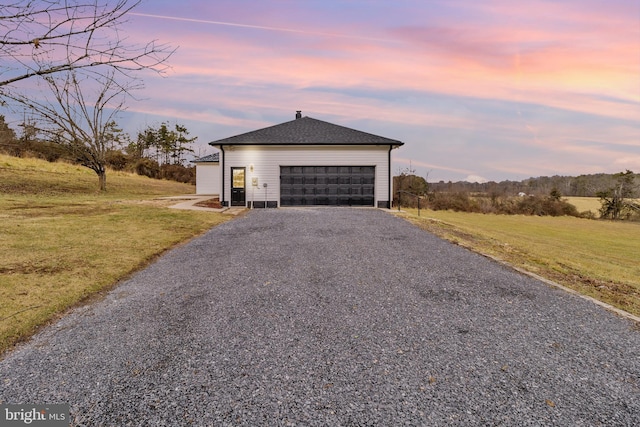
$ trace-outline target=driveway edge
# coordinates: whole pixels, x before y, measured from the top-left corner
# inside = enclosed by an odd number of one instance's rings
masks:
[[[549,286],[554,287],[593,303],[601,307],[622,317],[635,322],[640,325],[640,317],[592,297],[581,293],[551,280],[529,271],[511,264],[501,258],[485,253],[476,250],[468,246],[452,242],[436,235],[434,232],[433,235],[451,243],[465,248],[466,249],[490,259],[500,264],[516,271],[522,274],[526,275],[542,282]],[[397,211],[389,209],[382,209],[385,211],[397,217]],[[427,233],[429,231],[419,228]],[[406,219],[401,216],[400,218]]]

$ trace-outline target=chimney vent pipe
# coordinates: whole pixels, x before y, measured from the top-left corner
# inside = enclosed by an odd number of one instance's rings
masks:
[[[296,114],[295,118],[298,119],[302,118],[301,110],[297,110],[296,113]]]

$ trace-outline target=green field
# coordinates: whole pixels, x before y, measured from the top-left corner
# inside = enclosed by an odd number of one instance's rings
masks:
[[[564,197],[563,199],[567,200],[571,204],[577,207],[578,212],[585,212],[589,211],[593,213],[596,218],[600,216],[599,211],[602,205],[599,198],[595,197]],[[640,203],[640,199],[631,199],[638,203]]]
[[[591,211],[597,218],[599,215],[599,209],[601,208],[601,204],[598,197],[562,197],[566,200],[571,204],[572,204],[577,208],[578,212],[584,212]]]
[[[164,251],[228,219],[225,214],[167,209],[169,201],[157,199],[162,196],[194,193],[194,186],[163,180],[157,180],[126,173],[108,172],[107,193],[97,192],[97,177],[93,171],[77,166],[31,159],[22,159],[0,155],[0,290],[0,352],[31,334],[40,326],[71,307],[114,286],[119,280],[139,269]]]
[[[640,315],[640,222],[617,222],[564,217],[515,216],[422,210],[419,218],[416,210],[408,209],[406,213],[400,214],[419,226],[449,240],[474,250],[503,260],[515,266],[539,275],[636,315]]]

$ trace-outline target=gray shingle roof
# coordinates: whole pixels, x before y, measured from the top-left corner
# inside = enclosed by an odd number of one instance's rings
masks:
[[[333,124],[308,117],[304,117],[295,120],[215,141],[208,143],[213,146],[228,145],[387,145],[400,146],[405,144],[399,141]]]
[[[213,153],[215,154],[208,155],[191,161],[192,163],[209,162],[219,162],[219,153]]]

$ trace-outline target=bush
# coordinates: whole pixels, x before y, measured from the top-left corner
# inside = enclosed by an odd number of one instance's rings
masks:
[[[160,168],[160,173],[162,178],[172,180],[179,182],[195,184],[195,168],[191,167],[190,168],[177,164],[163,164]]]
[[[448,193],[430,193],[428,200],[428,205],[431,209],[438,210],[449,210],[467,212],[483,212],[477,201],[471,198],[468,193],[462,192]]]
[[[139,175],[146,176],[152,178],[160,178],[160,167],[156,161],[152,159],[146,158],[141,158],[135,163],[134,168],[135,172]]]
[[[64,147],[51,142],[35,140],[36,141],[27,141],[15,140],[0,146],[0,152],[16,157],[31,157],[45,160],[51,162],[55,162],[61,159],[71,161],[73,160]]]
[[[43,141],[36,142],[31,142],[29,146],[25,151],[26,155],[30,154],[37,158],[43,159],[49,162],[55,162],[62,159],[69,161],[73,161],[72,157],[68,153],[63,146],[55,143]]]
[[[554,196],[542,197],[538,196],[516,197],[489,197],[482,195],[477,195],[471,196],[467,193],[463,192],[438,192],[429,195],[428,203],[428,207],[434,210],[448,210],[477,213],[482,213],[535,215],[542,216],[581,216],[575,207],[569,203]]]
[[[527,197],[522,197],[517,206],[518,213],[527,215],[550,216],[562,216],[566,215],[579,217],[580,215],[576,207],[567,202],[552,196],[550,197],[531,196]]]
[[[418,197],[413,194],[401,193],[397,193],[393,200],[393,206],[399,206],[407,208],[418,208]],[[426,208],[427,204],[426,197],[420,197],[420,208]]]
[[[106,165],[112,169],[117,171],[121,171],[126,169],[130,160],[129,161],[129,157],[122,152],[118,150],[108,150],[105,156]]]

